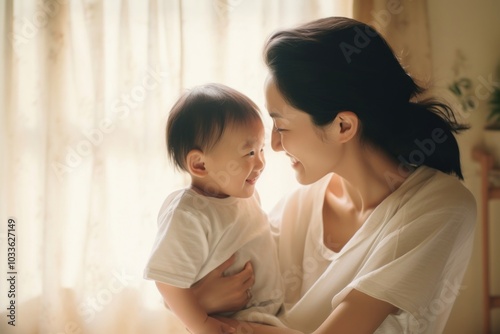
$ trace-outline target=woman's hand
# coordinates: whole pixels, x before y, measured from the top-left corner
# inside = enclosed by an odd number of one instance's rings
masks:
[[[226,261],[194,285],[191,288],[199,303],[205,310],[209,314],[224,312],[237,311],[243,308],[248,302],[251,295],[248,290],[255,284],[255,279],[252,266],[250,262],[247,263],[242,271],[232,276],[224,276],[224,271],[230,267],[235,262],[235,254]]]

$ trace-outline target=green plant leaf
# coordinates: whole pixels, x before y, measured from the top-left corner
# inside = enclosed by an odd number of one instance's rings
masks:
[[[451,92],[455,95],[457,96],[461,96],[461,92],[460,89],[456,83],[454,83],[448,87]]]
[[[470,79],[468,78],[463,78],[458,81],[458,82],[460,85],[466,89],[470,89],[472,87],[472,83]]]

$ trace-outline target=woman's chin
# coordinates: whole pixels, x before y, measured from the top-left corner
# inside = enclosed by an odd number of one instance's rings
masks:
[[[295,169],[295,176],[298,183],[302,185],[308,185],[314,183],[323,177],[324,175],[315,174],[309,173],[306,172],[302,166],[302,169]]]

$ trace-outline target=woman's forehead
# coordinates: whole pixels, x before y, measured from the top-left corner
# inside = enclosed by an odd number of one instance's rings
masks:
[[[266,81],[265,89],[266,103],[266,109],[268,110],[269,114],[272,118],[280,118],[285,117],[283,113],[286,105],[286,103],[282,96],[278,90],[276,85],[273,80],[268,78]]]

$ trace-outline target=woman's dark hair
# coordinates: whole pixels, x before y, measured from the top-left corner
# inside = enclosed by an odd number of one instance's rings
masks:
[[[358,117],[361,124],[360,139],[379,148],[395,160],[411,168],[422,165],[426,165],[449,174],[454,174],[463,179],[461,170],[459,149],[454,134],[469,127],[459,123],[448,105],[433,99],[416,102],[415,98],[423,91],[404,69],[383,37],[370,26],[352,19],[340,17],[331,17],[314,21],[292,29],[275,32],[266,43],[264,51],[265,62],[279,91],[290,105],[309,114],[314,124],[321,126],[331,123],[340,111],[353,111]]]
[[[208,153],[219,141],[228,126],[243,126],[255,120],[260,120],[260,111],[253,101],[243,94],[231,88],[221,84],[212,83],[195,87],[183,94],[172,108],[169,114],[166,130],[167,153],[176,166],[182,170],[187,171],[185,164],[187,155],[194,148]]]

